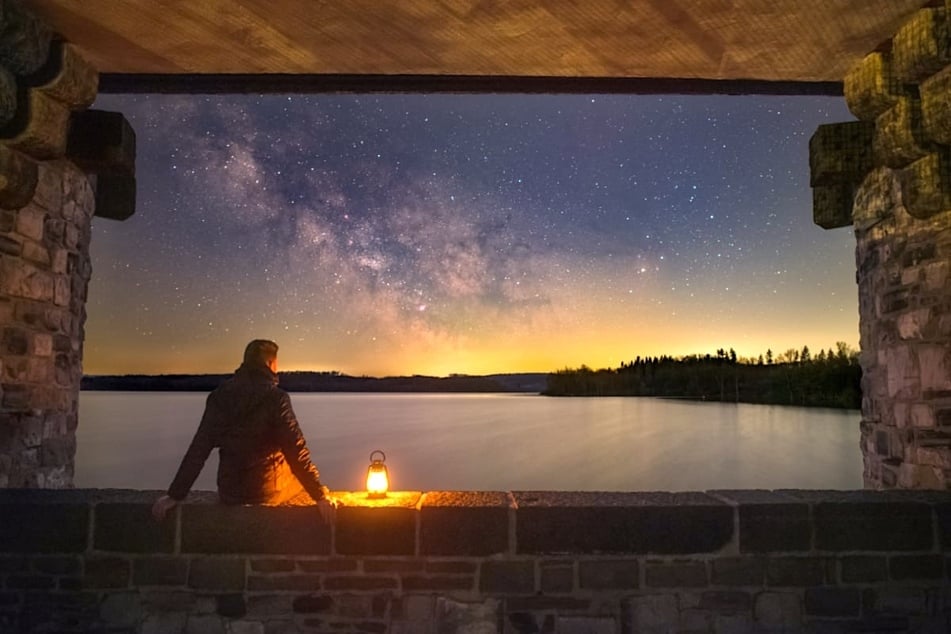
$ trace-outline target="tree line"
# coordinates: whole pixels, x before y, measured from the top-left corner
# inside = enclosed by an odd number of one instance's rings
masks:
[[[843,342],[837,342],[835,347],[813,354],[807,345],[775,355],[771,349],[755,358],[739,358],[733,349],[720,349],[714,354],[636,358],[617,367],[595,370],[583,365],[576,369],[568,368],[549,374],[546,395],[557,396],[651,396],[729,402],[738,402],[845,408],[861,408],[861,370],[858,359],[858,352]]]

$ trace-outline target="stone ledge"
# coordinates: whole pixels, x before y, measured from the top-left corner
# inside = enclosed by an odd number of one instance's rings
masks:
[[[476,557],[551,554],[585,555],[620,554],[664,556],[711,554],[723,557],[772,553],[814,557],[838,553],[887,553],[934,552],[951,547],[951,493],[915,491],[713,491],[706,493],[612,492],[395,492],[383,500],[367,500],[365,493],[337,493],[346,505],[338,509],[334,527],[322,524],[314,507],[218,506],[214,492],[195,492],[162,524],[153,521],[148,510],[161,491],[1,489],[0,494],[0,553],[110,553],[155,554]],[[712,582],[732,573],[714,566]]]

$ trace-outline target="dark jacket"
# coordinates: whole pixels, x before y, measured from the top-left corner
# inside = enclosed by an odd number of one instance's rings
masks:
[[[168,490],[169,496],[179,501],[185,498],[213,448],[219,448],[219,465],[217,479],[219,498],[224,504],[278,504],[296,496],[306,490],[315,501],[325,497],[325,489],[321,484],[318,471],[312,462],[288,395],[285,391],[277,387],[277,375],[265,366],[242,365],[233,376],[208,395],[205,411],[197,431]]]

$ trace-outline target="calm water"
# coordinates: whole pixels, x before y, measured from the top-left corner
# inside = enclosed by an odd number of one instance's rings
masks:
[[[857,489],[862,487],[858,412],[758,405],[705,403],[641,398],[548,398],[534,395],[364,394],[292,394],[292,402],[323,480],[333,489],[360,490],[371,450],[384,449],[394,490],[701,490],[717,488],[762,488]],[[75,482],[78,487],[166,489],[201,417],[206,394],[190,393],[81,392]],[[194,488],[214,490],[217,457],[213,454]]]

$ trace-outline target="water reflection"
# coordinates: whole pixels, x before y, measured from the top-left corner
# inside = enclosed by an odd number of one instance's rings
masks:
[[[759,405],[704,403],[643,398],[549,398],[532,395],[366,394],[293,394],[291,399],[323,479],[336,489],[360,490],[364,487],[369,451],[381,447],[386,453],[392,486],[399,490],[703,490],[717,488],[812,488],[854,489],[862,487],[858,412]],[[201,417],[206,394],[192,393],[81,392],[75,486],[165,489]],[[212,457],[194,488],[215,489],[216,456]]]

